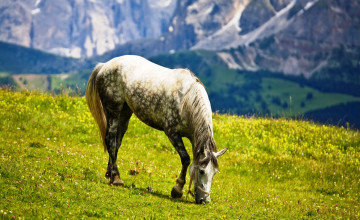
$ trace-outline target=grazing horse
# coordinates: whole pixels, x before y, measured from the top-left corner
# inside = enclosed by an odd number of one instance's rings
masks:
[[[110,184],[124,186],[123,182],[120,178],[120,174],[116,164],[117,156],[123,137],[128,127],[129,120],[133,113],[144,123],[156,129],[164,131],[181,158],[182,169],[171,192],[172,198],[180,198],[183,194],[183,188],[186,181],[186,172],[190,162],[190,158],[184,146],[182,137],[188,138],[192,144],[193,162],[189,170],[190,177],[189,192],[191,192],[191,182],[194,186],[196,203],[210,202],[210,191],[212,180],[218,169],[217,158],[226,152],[226,148],[218,152],[213,136],[212,115],[210,103],[204,87],[198,78],[188,69],[169,69],[153,63],[141,57],[132,55],[127,55],[115,58],[105,63],[98,64],[94,69],[87,84],[86,99],[89,108],[99,128],[105,149],[109,155],[106,177],[110,178]]]

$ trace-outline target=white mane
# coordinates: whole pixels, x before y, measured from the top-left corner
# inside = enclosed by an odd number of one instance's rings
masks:
[[[191,124],[189,125],[193,135],[191,140],[193,144],[193,154],[195,158],[199,159],[200,154],[203,153],[205,148],[207,148],[212,152],[216,152],[216,145],[213,136],[212,113],[210,103],[204,87],[198,79],[196,81],[187,92],[184,97],[181,103],[180,108],[181,116],[184,112]]]

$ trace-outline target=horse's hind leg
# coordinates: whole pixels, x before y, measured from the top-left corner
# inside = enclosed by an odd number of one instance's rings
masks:
[[[108,168],[105,176],[110,178],[110,184],[123,186],[124,184],[120,177],[120,174],[116,163],[118,151],[121,145],[123,137],[128,127],[129,120],[132,114],[132,112],[126,103],[124,103],[120,111],[107,111],[107,129],[105,139],[106,144],[109,156]]]
[[[171,142],[177,151],[181,159],[182,167],[182,169],[178,178],[176,181],[176,184],[173,188],[171,192],[171,196],[174,198],[181,198],[183,194],[183,188],[185,184],[186,180],[186,177],[187,169],[190,163],[190,158],[187,152],[181,137],[179,133],[175,132],[165,132]]]

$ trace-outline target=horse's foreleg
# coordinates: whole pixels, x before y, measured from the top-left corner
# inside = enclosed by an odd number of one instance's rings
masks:
[[[176,179],[176,184],[173,188],[171,192],[171,196],[174,198],[181,198],[183,194],[183,188],[186,182],[186,177],[187,169],[190,163],[190,158],[186,150],[181,137],[177,132],[166,132],[169,139],[177,151],[181,159],[182,167],[180,174],[177,180]]]

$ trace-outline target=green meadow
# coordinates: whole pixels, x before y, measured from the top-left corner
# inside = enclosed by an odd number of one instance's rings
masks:
[[[182,199],[172,199],[170,193],[181,167],[180,158],[164,134],[145,125],[133,115],[118,156],[118,166],[126,187],[117,187],[109,185],[105,175],[108,157],[104,152],[96,125],[88,109],[84,98],[61,95],[51,95],[38,92],[15,92],[2,89],[0,96],[0,219],[96,219],[238,219],[243,218],[268,219],[360,219],[360,132],[347,128],[317,124],[313,122],[278,118],[247,117],[217,114],[213,114],[214,136],[219,149],[225,147],[229,148],[228,152],[219,158],[220,173],[215,176],[212,187],[211,203],[204,205],[196,205],[190,195],[186,198],[186,190]],[[191,152],[191,144],[185,139],[186,148]],[[266,78],[262,83],[266,85]]]

